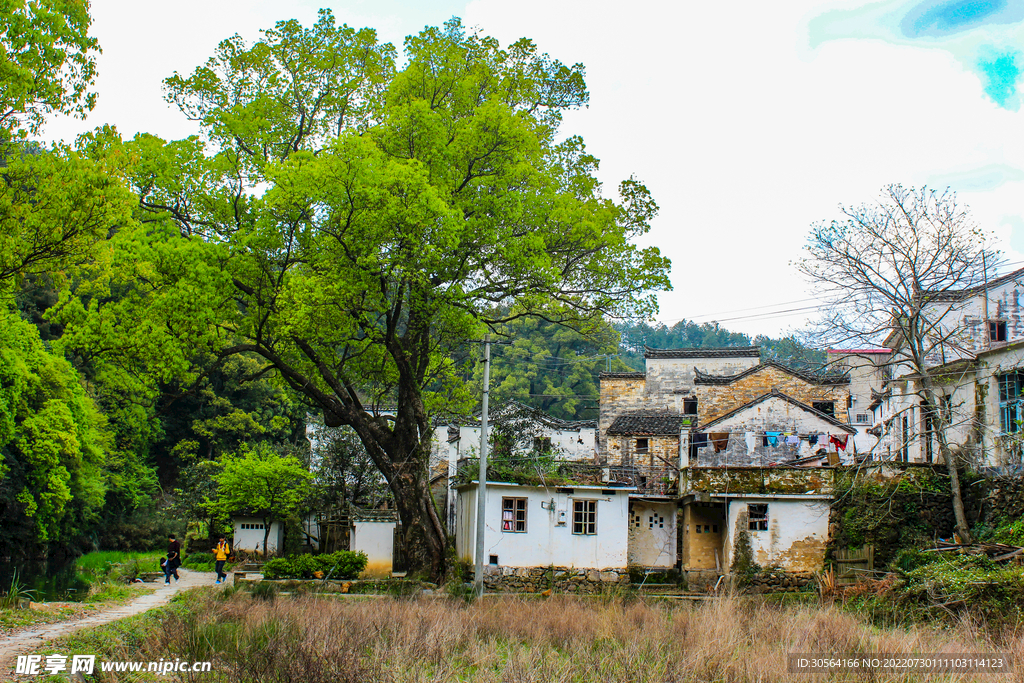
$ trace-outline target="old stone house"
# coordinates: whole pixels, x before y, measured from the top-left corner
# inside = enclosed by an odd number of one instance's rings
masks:
[[[728,572],[739,536],[750,544],[755,562],[792,571],[810,571],[821,567],[828,531],[829,478],[814,474],[853,457],[856,429],[849,425],[850,392],[848,374],[812,374],[761,359],[758,347],[698,349],[646,349],[645,372],[602,374],[597,452],[610,480],[635,487],[630,504],[631,530],[629,564],[658,569],[675,566],[687,572]],[[675,547],[675,554],[665,552],[666,547]]]

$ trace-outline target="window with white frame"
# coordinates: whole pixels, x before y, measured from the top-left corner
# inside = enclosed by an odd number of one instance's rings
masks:
[[[520,498],[502,497],[502,532],[522,533],[527,531],[526,521],[527,507],[527,498]]]
[[[591,535],[596,534],[596,524],[597,500],[578,499],[573,501],[573,525],[572,534]]]
[[[240,528],[244,530],[264,530],[265,528],[264,524],[260,523],[241,523]]]

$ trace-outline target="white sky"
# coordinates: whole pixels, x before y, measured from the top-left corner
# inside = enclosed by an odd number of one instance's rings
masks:
[[[801,325],[807,314],[748,316],[807,306],[808,288],[790,264],[798,256],[811,223],[838,217],[837,205],[870,202],[885,183],[954,188],[980,225],[994,232],[1009,263],[1024,262],[1024,118],[1015,95],[999,105],[986,95],[977,60],[991,48],[1017,54],[1024,41],[1023,22],[987,23],[947,36],[907,39],[897,30],[899,18],[917,5],[957,4],[958,0],[888,0],[881,2],[684,3],[659,1],[505,0],[368,0],[273,3],[262,0],[183,1],[173,4],[93,0],[93,34],[100,42],[98,105],[87,121],[54,120],[44,137],[67,139],[108,122],[128,138],[141,130],[174,139],[196,131],[162,100],[161,79],[177,71],[188,73],[211,55],[218,41],[236,32],[251,40],[277,20],[295,18],[310,25],[319,6],[331,6],[339,22],[376,28],[381,38],[400,45],[403,36],[456,15],[506,44],[525,35],[562,62],[585,64],[591,97],[590,108],[567,115],[563,132],[583,135],[590,151],[602,160],[600,177],[611,194],[620,180],[634,174],[648,185],[662,209],[645,243],[657,245],[672,259],[674,291],[662,294],[660,320],[720,320],[727,329],[772,335]],[[1021,3],[1009,0],[1009,15]]]

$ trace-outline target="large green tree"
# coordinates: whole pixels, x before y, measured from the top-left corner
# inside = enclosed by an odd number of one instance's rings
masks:
[[[578,137],[557,141],[561,113],[588,103],[581,65],[567,66],[541,53],[525,38],[504,49],[493,39],[466,32],[457,20],[406,39],[403,68],[395,67],[396,51],[369,31],[338,26],[325,10],[315,26],[283,21],[252,45],[236,36],[222,42],[212,60],[189,76],[166,79],[168,98],[203,126],[203,137],[167,143],[146,135],[123,145],[108,134],[96,136],[95,154],[134,160],[124,171],[139,197],[139,227],[115,236],[112,257],[61,299],[62,315],[77,345],[167,376],[197,376],[233,354],[252,354],[323,414],[327,426],[350,425],[387,481],[398,507],[411,571],[438,576],[443,572],[445,534],[428,491],[431,414],[465,407],[472,400],[453,361],[488,329],[531,314],[585,328],[602,314],[649,315],[656,306],[651,290],[668,286],[668,262],[654,248],[638,249],[630,240],[645,233],[656,207],[643,184],[631,179],[620,185],[618,202],[602,196],[594,160]],[[102,295],[114,287],[124,295],[109,303]]]
[[[222,515],[227,516],[244,511],[263,520],[265,533],[263,545],[264,557],[268,555],[268,541],[272,524],[296,516],[310,493],[310,481],[313,476],[296,457],[279,454],[270,444],[262,443],[246,448],[238,455],[225,457],[222,461],[222,469],[216,476],[218,498],[213,505]]]

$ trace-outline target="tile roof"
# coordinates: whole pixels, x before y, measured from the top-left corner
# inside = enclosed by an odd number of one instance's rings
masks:
[[[691,348],[665,349],[657,349],[645,346],[644,357],[657,359],[662,358],[760,358],[760,347],[756,346],[744,347]]]
[[[693,417],[674,414],[628,414],[617,417],[607,430],[607,435],[678,435],[683,427],[691,423]]]
[[[753,374],[763,369],[773,367],[811,384],[826,385],[849,384],[851,378],[847,375],[838,373],[826,374],[810,373],[794,369],[774,361],[767,361],[751,367],[733,375],[715,375],[703,372],[694,367],[695,375],[694,384],[701,385],[725,385]]]
[[[982,292],[987,288],[991,288],[1012,281],[1024,281],[1024,267],[996,278],[991,279],[986,282],[970,287],[958,290],[932,291],[927,292],[929,299],[933,301],[960,301]]]

